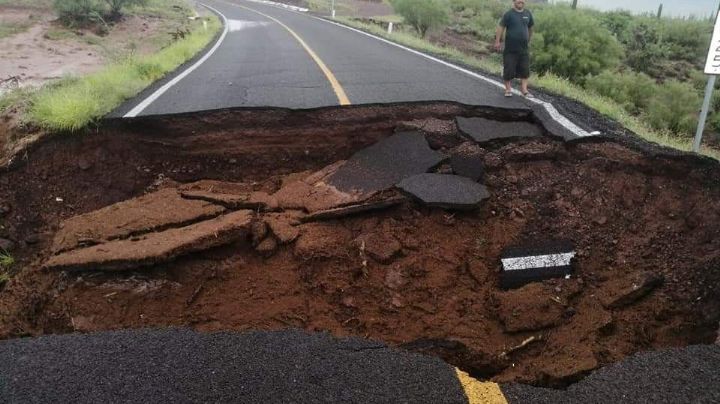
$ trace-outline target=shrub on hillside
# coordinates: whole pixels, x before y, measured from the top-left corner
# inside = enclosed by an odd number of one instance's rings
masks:
[[[666,59],[668,53],[667,46],[661,42],[661,27],[662,21],[655,19],[644,17],[646,18],[637,18],[634,20],[621,40],[625,46],[626,54],[626,64],[635,70],[646,73],[654,77],[658,77],[661,73],[660,65],[662,60]]]
[[[103,5],[98,0],[55,0],[53,5],[54,9],[57,14],[60,21],[67,26],[84,26],[95,22],[100,19],[104,11]]]
[[[421,37],[425,36],[428,30],[442,25],[447,23],[448,19],[447,11],[444,3],[439,0],[391,0],[391,4],[397,14],[401,15],[406,23],[413,27]]]
[[[620,72],[604,71],[598,75],[590,77],[586,80],[585,87],[590,90],[598,94],[609,98],[620,104],[629,112],[634,115],[640,114],[648,105],[650,99],[657,90],[657,85],[653,79],[646,74],[633,72]]]
[[[663,25],[663,35],[661,40],[665,45],[667,49],[667,56],[671,61],[683,60],[699,66],[703,63],[704,57],[708,50],[712,29],[712,25],[704,21],[680,20],[666,20]]]
[[[574,81],[581,81],[588,75],[595,75],[606,69],[613,69],[617,67],[622,56],[622,49],[615,37],[590,14],[564,7],[548,7],[537,11],[535,17],[535,30],[538,34],[531,45],[531,52],[534,69],[540,72],[551,71],[556,74]]]
[[[110,12],[108,16],[110,20],[115,20],[119,19],[122,15],[122,9],[129,6],[136,5],[141,5],[146,3],[146,0],[104,0],[110,8]]]
[[[634,18],[630,12],[626,11],[612,11],[610,12],[602,13],[600,16],[601,25],[607,28],[614,36],[620,40],[625,37]]]
[[[690,134],[694,132],[701,104],[701,98],[700,94],[691,84],[674,80],[669,80],[659,87],[650,100],[645,115],[647,120],[653,127],[663,130],[668,130],[674,133],[683,134]]]

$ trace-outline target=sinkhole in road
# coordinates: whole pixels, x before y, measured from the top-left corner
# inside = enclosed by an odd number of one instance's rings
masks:
[[[0,292],[0,337],[151,327],[180,326],[205,331],[297,328],[341,336],[361,336],[420,353],[436,355],[477,377],[562,388],[600,367],[640,351],[714,342],[720,313],[720,301],[715,291],[720,279],[720,227],[718,163],[615,138],[567,142],[548,133],[529,111],[505,110],[448,103],[421,103],[307,110],[238,109],[110,121],[88,136],[50,138],[30,151],[27,160],[0,174],[0,188],[5,214],[1,238],[14,242],[15,275]],[[572,276],[531,283],[511,290],[500,289],[501,258],[508,247],[531,245],[559,239],[572,241],[575,255]],[[392,186],[399,181],[387,172],[408,174],[412,170],[462,178],[485,187],[488,196],[458,205],[419,200]],[[461,131],[465,117],[535,128],[494,139],[476,138]],[[388,161],[368,171],[360,170],[379,156]]]

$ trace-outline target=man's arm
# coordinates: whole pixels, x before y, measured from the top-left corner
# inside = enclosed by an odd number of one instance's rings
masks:
[[[496,30],[496,34],[495,47],[496,51],[500,51],[501,49],[501,43],[505,33],[506,27],[502,25],[498,25],[497,29]]]
[[[530,27],[528,29],[528,42],[530,42],[532,38],[533,34],[533,29],[534,28]]]

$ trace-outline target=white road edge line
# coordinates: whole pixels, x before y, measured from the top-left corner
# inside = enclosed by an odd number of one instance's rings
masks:
[[[454,69],[500,88],[504,90],[504,84],[490,78],[437,58],[386,39],[349,26],[322,18],[311,16],[310,17],[351,30],[394,46]],[[534,98],[527,98],[527,100],[536,104],[543,106],[550,116],[559,124],[569,131],[579,137],[595,136],[594,135],[578,126],[563,115],[551,103]],[[522,95],[517,89],[512,91],[517,95]]]
[[[569,253],[554,254],[535,256],[530,256],[510,258],[501,259],[505,271],[509,271],[529,269],[566,266],[570,265],[572,259],[576,254],[574,251]]]
[[[389,40],[343,24],[318,17],[302,13],[297,13],[328,23],[359,33],[402,49],[454,69],[498,87],[504,90],[504,84],[490,78],[437,58]],[[531,102],[542,106],[555,121],[569,131],[579,137],[583,137],[596,136],[596,132],[591,133],[581,128],[559,112],[552,103],[532,98],[526,99]],[[261,2],[264,4],[286,9],[281,3],[269,1],[247,0],[253,2]],[[522,95],[518,90],[513,90],[516,95]]]
[[[199,4],[213,11],[222,17],[224,29],[223,32],[214,45],[204,56],[191,66],[158,89],[142,101],[122,117],[127,118],[135,117],[139,114],[169,89],[205,62],[217,49],[226,37],[229,29],[227,20],[224,15],[214,8],[202,3]]]

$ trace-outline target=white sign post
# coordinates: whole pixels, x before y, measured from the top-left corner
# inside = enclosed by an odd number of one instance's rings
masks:
[[[693,144],[693,152],[699,152],[703,133],[708,113],[716,79],[720,72],[720,17],[720,12],[717,14],[712,38],[707,58],[704,72],[709,76],[699,122],[695,138]]]

